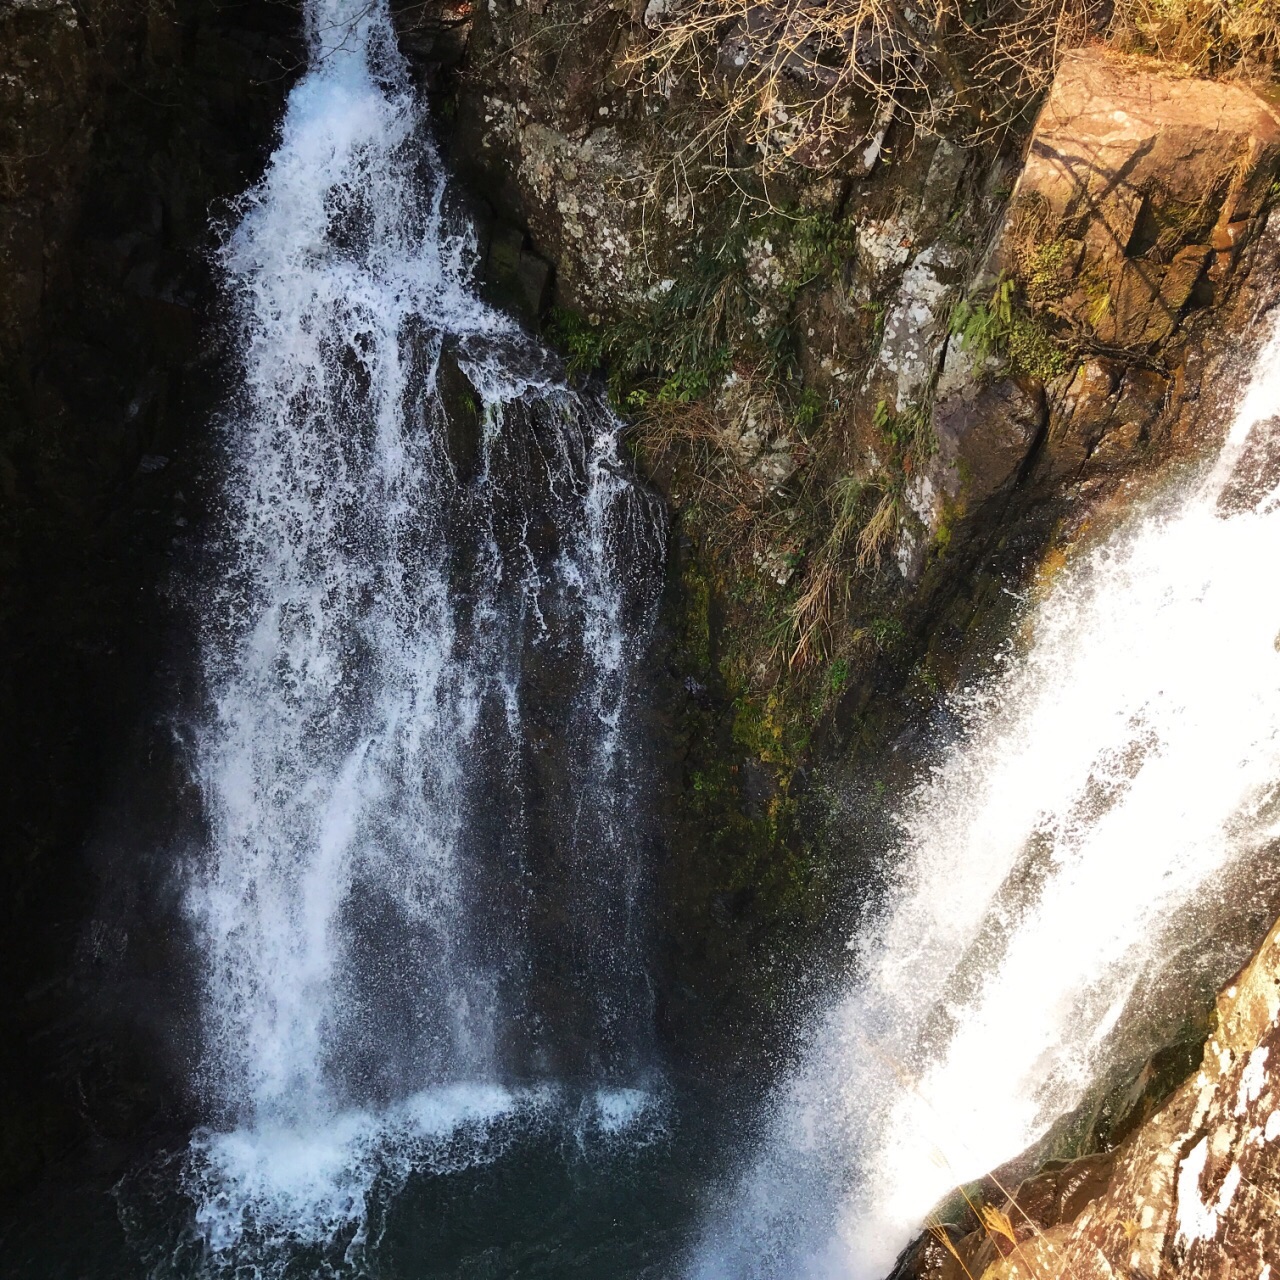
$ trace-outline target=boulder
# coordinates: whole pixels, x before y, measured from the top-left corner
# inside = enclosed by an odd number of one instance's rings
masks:
[[[550,305],[553,275],[551,264],[527,246],[524,231],[510,224],[497,223],[490,230],[484,257],[483,277],[487,293],[491,301],[508,308],[530,321],[537,322]]]
[[[1032,382],[1010,378],[988,383],[970,383],[937,404],[933,420],[938,445],[937,460],[943,489],[952,501],[960,501],[967,507],[975,507],[1012,484],[1045,424],[1045,402],[1042,387]]]
[[[1125,366],[1120,360],[1094,356],[1080,364],[1055,405],[1050,418],[1046,451],[1046,472],[1058,479],[1076,479],[1130,465],[1136,451],[1145,445],[1162,412],[1169,393],[1168,379],[1152,369]]]
[[[1233,463],[1231,472],[1218,497],[1216,510],[1224,517],[1255,509],[1266,499],[1272,496],[1280,485],[1280,418],[1273,415],[1254,424]]]
[[[1242,244],[1250,237],[1280,157],[1280,114],[1263,98],[1245,86],[1178,77],[1102,50],[1086,49],[1066,54],[1038,120],[991,266],[1019,277],[1028,299],[1108,347],[1150,350],[1170,338],[1188,307],[1209,299],[1229,274]]]
[[[1280,114],[1258,94],[1239,85],[1176,77],[1103,50],[1087,49],[1066,54],[1035,127],[1003,224],[969,292],[979,298],[1002,276],[1018,281],[1015,304],[1039,313],[1035,324],[1072,332],[1097,353],[1052,382],[1049,397],[1035,377],[1008,377],[996,359],[977,367],[975,355],[954,339],[948,341],[931,413],[938,451],[908,490],[913,508],[931,535],[956,514],[966,514],[1014,483],[1043,432],[1045,472],[1059,482],[1124,471],[1145,449],[1168,401],[1170,381],[1146,358],[1170,340],[1188,311],[1211,300],[1229,275],[1241,247],[1254,233],[1280,154]],[[920,310],[887,327],[884,345],[902,379],[926,359],[909,360],[894,346],[900,332],[922,349],[931,332],[945,336],[945,296],[931,315]]]
[[[926,468],[913,478],[908,488],[909,503],[930,537],[938,532],[949,515],[968,515],[1014,484],[1044,430],[1047,412],[1043,387],[1034,380],[1013,377],[991,378],[988,370],[975,368],[971,355],[955,342],[949,344],[932,411],[932,429],[938,445]]]

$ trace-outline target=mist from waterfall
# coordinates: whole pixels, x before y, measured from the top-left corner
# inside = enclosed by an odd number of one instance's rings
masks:
[[[1272,583],[1280,557],[1280,333],[1268,339],[1218,459],[1127,519],[1122,528],[1079,554],[1046,585],[994,676],[952,700],[964,730],[899,808],[890,884],[882,907],[851,941],[856,976],[817,1024],[801,1064],[774,1096],[762,1145],[707,1227],[688,1272],[695,1277],[870,1280],[884,1276],[942,1198],[1024,1152],[1127,1050],[1117,1030],[1139,1039],[1166,992],[1201,986],[1205,999],[1246,957],[1253,943],[1237,926],[1245,918],[1264,931],[1277,909],[1273,851],[1280,832],[1280,613]]]
[[[464,220],[448,213],[442,176],[381,1],[309,0],[309,70],[291,93],[277,149],[222,250],[240,357],[239,386],[221,423],[227,465],[215,584],[196,598],[207,703],[193,737],[207,843],[191,857],[186,901],[200,974],[202,1052],[195,1085],[210,1123],[193,1137],[184,1180],[212,1257],[265,1274],[301,1246],[350,1263],[368,1243],[371,1192],[423,1169],[446,1170],[493,1158],[520,1128],[562,1121],[605,1138],[654,1124],[656,1064],[645,954],[644,822],[632,811],[645,769],[632,721],[636,679],[656,607],[664,532],[661,511],[627,476],[617,452],[617,422],[602,402],[567,389],[546,354],[478,296],[472,278],[478,251]]]

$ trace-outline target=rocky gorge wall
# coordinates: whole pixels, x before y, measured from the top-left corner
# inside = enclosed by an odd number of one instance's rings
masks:
[[[607,379],[642,471],[663,493],[675,516],[664,618],[665,699],[650,715],[664,748],[660,1011],[669,1043],[702,1062],[750,1073],[805,1007],[796,975],[843,925],[872,872],[883,802],[919,758],[941,695],[976,668],[1008,624],[1014,595],[1045,581],[1083,531],[1107,524],[1145,486],[1214,440],[1260,318],[1280,292],[1280,237],[1268,229],[1280,131],[1268,101],[1245,87],[1188,79],[1096,49],[1068,55],[1041,113],[978,145],[869,106],[849,124],[853,144],[839,163],[794,164],[759,177],[750,147],[728,134],[708,150],[706,112],[687,85],[654,86],[638,65],[655,7],[587,6],[579,0],[488,0],[484,5],[398,4],[403,44],[435,105],[439,131],[478,215],[488,289],[556,341],[579,376]],[[132,945],[162,956],[170,940],[84,935],[96,882],[93,819],[129,765],[165,735],[135,725],[173,630],[163,584],[201,507],[202,428],[225,371],[208,262],[209,212],[253,179],[297,63],[297,10],[284,6],[9,0],[3,5],[0,230],[1,713],[9,727],[3,762],[6,985],[3,1078],[9,1124],[0,1169],[19,1182],[93,1129],[108,1145],[136,1132],[157,1105],[144,1077],[85,1037],[85,973]],[[1116,1161],[1108,1231],[1144,1217],[1123,1200],[1151,1153],[1135,1145]],[[1215,1212],[1231,1148],[1201,1162],[1203,1213]],[[1074,1190],[1058,1212],[1056,1244],[1087,1230]],[[1167,1114],[1212,1107],[1185,1084]],[[1184,1140],[1147,1128],[1154,1148]],[[1076,1166],[1091,1196],[1104,1184]]]
[[[1270,1277],[1280,1256],[1280,1221],[1275,1212],[1275,1191],[1280,1178],[1280,1106],[1272,1061],[1280,1028],[1280,926],[1276,926],[1247,966],[1220,993],[1200,1065],[1153,1116],[1113,1148],[1068,1161],[1055,1161],[1016,1183],[995,1176],[987,1187],[971,1191],[972,1217],[965,1225],[938,1224],[907,1253],[894,1276],[932,1280],[1109,1280],[1120,1276],[1159,1280],[1178,1278]]]
[[[980,147],[914,131],[909,120],[869,114],[863,143],[843,163],[753,174],[748,147],[718,167],[695,144],[706,117],[679,84],[645,81],[641,54],[656,12],[494,2],[476,11],[457,86],[452,154],[494,227],[489,270],[531,317],[542,316],[582,374],[598,373],[632,419],[636,458],[667,496],[676,522],[669,608],[675,810],[665,872],[669,941],[665,1010],[676,1042],[683,1027],[775,1027],[805,1008],[801,961],[871,882],[884,799],[923,756],[942,695],[978,670],[1011,621],[1014,598],[1042,589],[1079,540],[1111,525],[1143,494],[1218,443],[1280,287],[1280,242],[1270,214],[1280,150],[1280,119],[1270,94],[1091,46],[1065,55],[1035,119]],[[974,1191],[967,1217],[936,1227],[899,1266],[902,1277],[1268,1275],[1277,1263],[1266,1046],[1275,1029],[1273,936],[1220,999],[1201,1071],[1179,1087],[1197,1059],[1206,1013],[1189,992],[1164,1049],[1118,1082],[1092,1118],[1072,1117],[1063,1160],[1032,1154],[1005,1180]]]
[[[918,757],[933,709],[1004,633],[1016,596],[1047,580],[1082,531],[1104,525],[1166,468],[1214,443],[1276,280],[1275,244],[1265,232],[1280,139],[1270,99],[1240,83],[1217,83],[1094,44],[1065,55],[1039,112],[975,143],[959,126],[934,133],[875,102],[852,110],[843,155],[773,165],[679,76],[653,77],[643,59],[663,36],[664,9],[494,2],[432,11],[450,41],[418,61],[447,118],[451,159],[482,210],[490,283],[545,326],[579,374],[604,376],[630,427],[636,461],[666,495],[675,517],[669,606],[672,838],[665,874],[671,941],[666,1009],[674,1025],[735,1026],[797,1016],[796,962],[866,887],[884,799]],[[747,66],[761,51],[728,26],[716,57]],[[405,31],[430,25],[425,9],[404,10]]]

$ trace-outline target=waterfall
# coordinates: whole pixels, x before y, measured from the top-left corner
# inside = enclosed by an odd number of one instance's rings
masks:
[[[202,1047],[195,1088],[210,1121],[192,1138],[185,1183],[213,1256],[269,1274],[271,1250],[362,1248],[372,1184],[494,1156],[510,1126],[565,1111],[607,1133],[639,1122],[656,1072],[644,954],[643,824],[633,813],[645,770],[634,724],[638,671],[656,607],[664,533],[661,511],[629,478],[618,454],[618,423],[601,401],[566,388],[550,358],[475,292],[473,236],[448,210],[444,184],[382,0],[308,0],[309,68],[290,96],[278,146],[222,249],[239,355],[238,387],[221,421],[226,470],[214,583],[195,598],[205,699],[193,753],[207,839],[190,860],[186,900],[199,976]]]
[[[963,730],[899,807],[891,881],[883,904],[850,944],[856,961],[849,987],[820,1018],[799,1066],[774,1096],[760,1148],[705,1231],[690,1268],[699,1277],[884,1277],[940,1199],[1028,1149],[1123,1051],[1118,1031],[1140,1027],[1166,992],[1198,977],[1208,992],[1227,979],[1256,940],[1224,935],[1223,921],[1251,916],[1264,931],[1277,906],[1273,851],[1280,832],[1280,615],[1271,579],[1280,555],[1280,329],[1267,342],[1220,454],[1058,572],[1023,618],[1025,641],[1009,650],[993,676],[954,699]]]

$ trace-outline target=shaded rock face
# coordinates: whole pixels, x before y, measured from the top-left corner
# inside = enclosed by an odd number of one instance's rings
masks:
[[[639,304],[652,284],[646,253],[672,240],[665,223],[686,224],[690,211],[678,202],[656,219],[644,205],[651,165],[645,151],[644,102],[627,92],[622,60],[641,27],[638,14],[614,8],[601,12],[572,0],[526,5],[498,1],[475,7],[450,153],[459,175],[480,197],[500,226],[525,233],[524,249],[554,263],[556,299],[589,312],[615,313],[620,307]]]
[[[209,255],[216,234],[210,222],[257,173],[276,125],[290,69],[298,62],[297,12],[285,6],[227,7],[201,0],[8,0],[0,6],[0,725],[0,824],[6,833],[0,868],[0,960],[7,977],[0,998],[0,1182],[20,1181],[85,1135],[85,1113],[108,1143],[156,1108],[146,1082],[157,1054],[139,1038],[135,1063],[120,1043],[97,1039],[93,1019],[117,1012],[81,978],[110,968],[128,946],[162,972],[170,942],[132,915],[128,901],[140,889],[89,848],[158,848],[143,816],[103,810],[138,759],[163,773],[172,730],[147,720],[146,701],[170,678],[172,614],[164,596],[169,567],[186,556],[201,513],[204,429],[224,376]],[[87,916],[102,890],[118,899],[112,928],[87,932]],[[163,897],[166,869],[140,858],[136,876]],[[122,1005],[133,999],[122,984],[110,987]]]
[[[742,685],[768,670],[769,653],[733,651],[736,602],[761,587],[800,594],[826,531],[793,533],[792,510],[834,478],[817,472],[818,443],[797,423],[763,432],[735,410],[739,365],[704,396],[723,463],[751,483],[744,505],[779,528],[723,571],[711,561],[690,493],[653,468],[674,509],[676,534],[669,602],[678,680],[663,713],[679,726],[668,763],[686,799],[724,765],[715,829],[702,813],[672,839],[667,868],[674,958],[661,995],[689,1028],[732,1019],[721,999],[753,962],[737,958],[750,936],[763,957],[786,927],[762,923],[783,896],[817,903],[824,855],[798,836],[784,853],[773,829],[752,846],[739,824],[859,780],[858,767],[888,774],[886,739],[919,732],[941,689],[975,669],[979,631],[995,634],[1002,601],[1024,591],[1047,551],[1059,552],[1094,515],[1118,510],[1126,487],[1212,439],[1231,396],[1232,363],[1276,285],[1274,248],[1262,236],[1279,135],[1272,107],[1246,88],[1179,79],[1091,49],[1070,54],[1030,137],[984,151],[912,133],[905,120],[879,122],[876,146],[830,175],[804,168],[778,175],[773,197],[800,221],[817,214],[842,231],[836,269],[813,276],[791,270],[796,247],[785,231],[756,238],[742,258],[755,311],[727,341],[742,350],[782,321],[792,342],[796,382],[830,408],[826,440],[838,439],[838,476],[893,492],[899,526],[874,577],[850,564],[837,585],[866,649],[840,658],[840,693],[811,715],[798,771],[740,715]],[[494,225],[488,257],[511,279],[533,266],[524,294],[531,314],[550,301],[608,324],[640,317],[724,250],[727,226],[752,212],[741,191],[693,162],[699,118],[690,85],[638,86],[628,59],[650,38],[643,5],[594,8],[576,0],[495,0],[475,8],[449,136],[452,163]],[[1015,369],[1003,352],[984,358],[952,332],[958,299],[989,300],[1001,274],[1017,285],[1017,314],[1061,360]],[[904,467],[884,426],[902,433],[918,421],[930,442]],[[751,155],[727,139],[723,159],[736,175],[750,175]],[[900,639],[867,657],[872,640],[887,619]],[[782,964],[758,981],[777,1008]],[[767,778],[776,798],[762,806],[755,778]],[[782,867],[795,892],[766,883]],[[690,166],[671,183],[672,157]]]
[[[52,257],[68,228],[67,196],[85,160],[90,134],[85,126],[90,94],[85,30],[71,3],[29,1],[7,5],[0,13],[0,142],[5,158],[5,198],[0,206],[0,250],[7,268],[0,277],[0,338],[8,346],[20,342],[39,316],[46,289],[46,245]]]

